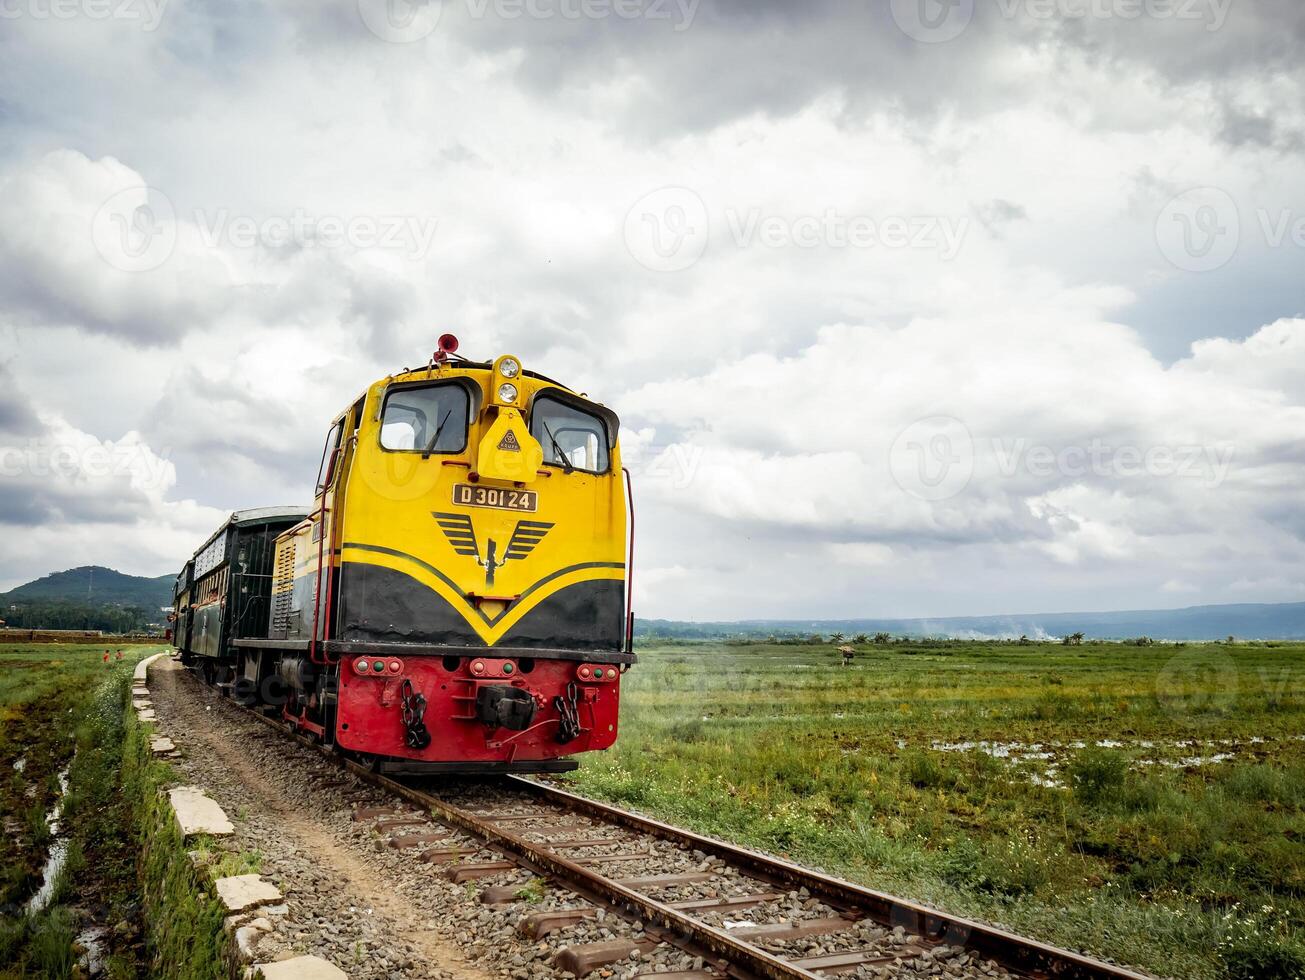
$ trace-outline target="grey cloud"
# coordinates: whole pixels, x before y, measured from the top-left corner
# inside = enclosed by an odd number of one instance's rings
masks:
[[[1027,220],[1027,212],[1022,206],[1004,199],[993,199],[993,200],[974,205],[974,210],[980,221],[992,234],[1000,236],[1004,227],[1012,222]]]
[[[141,429],[152,444],[165,448],[179,458],[179,465],[216,473],[234,467],[245,472],[260,470],[289,482],[308,482],[316,465],[321,439],[329,424],[329,417],[312,418],[313,408],[283,401],[275,390],[258,391],[238,376],[212,380],[196,367],[183,366],[170,379],[167,396],[146,413]]]
[[[7,525],[13,527],[38,527],[47,523],[55,516],[47,501],[28,487],[19,487],[8,481],[0,481],[0,525]]]
[[[1273,146],[1275,139],[1275,125],[1272,119],[1259,115],[1244,112],[1232,106],[1225,106],[1220,136],[1226,142],[1234,146],[1253,144],[1261,146]]]
[[[40,423],[28,399],[19,388],[15,379],[9,369],[0,363],[0,434],[23,436],[34,435],[40,431]]]
[[[131,524],[150,517],[153,512],[153,504],[146,495],[132,486],[129,477],[100,481],[92,486],[85,481],[51,476],[46,465],[48,460],[38,459],[35,465],[28,465],[30,457],[16,464],[12,457],[4,461],[4,476],[0,480],[0,523],[30,528],[53,525],[104,524]]]
[[[999,110],[1023,95],[1009,72],[1010,61],[1022,50],[1039,49],[1064,59],[1075,55],[1134,76],[1139,68],[1156,73],[1174,87],[1274,70],[1295,71],[1305,49],[1305,9],[1294,0],[1268,0],[1255,4],[1215,0],[1180,5],[1183,17],[1040,16],[1045,5],[1011,0],[977,0],[973,18],[957,39],[941,44],[919,44],[897,27],[887,2],[705,0],[679,9],[694,11],[690,20],[496,16],[494,3],[445,0],[436,31],[476,50],[519,55],[519,87],[534,93],[586,102],[585,88],[608,78],[637,76],[644,80],[631,111],[621,117],[622,128],[652,136],[712,127],[756,112],[774,116],[796,112],[820,96],[835,92],[847,101],[850,121],[867,110],[895,109],[928,118],[944,107],[960,105],[974,111]],[[296,10],[303,30],[316,40],[325,35],[347,44],[377,44],[357,20],[327,5]]]
[[[370,340],[370,352],[373,357],[400,357],[400,338],[403,326],[415,313],[418,306],[416,291],[410,283],[401,279],[372,272],[344,270],[346,285],[344,322],[362,325],[366,330]]]
[[[1296,120],[1294,127],[1284,119],[1253,110],[1244,109],[1229,100],[1222,107],[1222,120],[1219,136],[1222,141],[1233,147],[1268,148],[1285,153],[1299,153],[1305,145],[1305,131],[1301,127],[1301,120]]]

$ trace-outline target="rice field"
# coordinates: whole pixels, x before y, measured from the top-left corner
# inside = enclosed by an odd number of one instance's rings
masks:
[[[42,913],[53,901],[67,852],[67,823],[70,816],[64,803],[79,736],[86,727],[97,692],[119,687],[124,691],[134,663],[144,654],[140,646],[123,646],[123,660],[117,659],[117,647],[112,647],[106,664],[103,645],[0,645],[0,814],[0,976],[14,975],[15,946],[39,921],[43,928],[34,935],[51,936]],[[68,953],[51,947],[50,956],[61,961]],[[43,975],[59,973],[50,966]]]

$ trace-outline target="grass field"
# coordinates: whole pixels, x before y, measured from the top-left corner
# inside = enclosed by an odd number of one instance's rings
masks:
[[[709,833],[781,853],[880,888],[1177,978],[1305,978],[1305,644],[1166,645],[922,644],[863,645],[847,668],[831,647],[702,645],[645,649],[623,683],[622,734],[612,752],[586,757],[574,780],[585,792],[632,805]]]
[[[124,659],[103,663],[103,645],[0,645],[0,801],[5,819],[0,841],[0,978],[71,976],[76,930],[90,922],[127,926],[114,936],[115,945],[127,947],[135,930],[135,841],[130,816],[121,796],[119,783],[124,711],[131,671],[137,659],[158,648],[123,647]],[[62,799],[62,825],[66,862],[50,882],[49,903],[29,915],[27,903],[43,880],[43,869],[53,841],[45,818],[59,796],[61,772],[68,788]],[[107,961],[110,976],[134,976],[133,953],[114,953]]]
[[[58,773],[67,766],[73,754],[75,730],[92,689],[114,671],[128,669],[113,659],[109,665],[102,663],[103,647],[38,644],[30,645],[0,645],[0,803],[5,821],[0,841],[0,909],[14,905],[29,891],[44,861],[47,840],[45,817],[58,791]],[[134,663],[135,654],[125,649],[123,655]]]

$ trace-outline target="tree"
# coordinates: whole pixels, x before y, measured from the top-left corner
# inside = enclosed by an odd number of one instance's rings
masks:
[[[877,632],[873,638],[873,643],[877,645],[884,645],[888,644],[893,640],[890,634],[886,632]]]
[[[1018,641],[1019,645],[1030,645],[1032,642],[1027,635],[1021,635]]]
[[[830,638],[830,643],[834,645],[842,645],[845,641],[845,637],[843,633],[839,632],[834,632]]]
[[[1076,646],[1081,645],[1085,635],[1083,632],[1075,632],[1075,633],[1067,635],[1062,638],[1062,643],[1065,645],[1071,645]]]

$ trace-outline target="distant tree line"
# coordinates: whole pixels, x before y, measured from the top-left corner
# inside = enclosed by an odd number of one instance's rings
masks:
[[[99,630],[112,633],[140,632],[158,619],[157,613],[152,619],[147,610],[134,606],[99,605],[63,600],[30,600],[10,605],[0,610],[0,617],[8,627],[20,629],[40,629]]]
[[[947,648],[987,644],[1031,646],[1040,643],[1058,643],[1068,646],[1081,646],[1085,643],[1118,643],[1122,645],[1146,647],[1168,642],[1177,647],[1187,646],[1186,641],[1160,641],[1148,636],[1116,639],[1089,639],[1081,630],[1059,638],[1045,637],[1036,640],[1025,634],[1015,638],[970,637],[958,638],[927,636],[893,635],[883,631],[874,634],[858,633],[850,637],[841,632],[830,633],[808,632],[767,633],[747,631],[729,633],[709,628],[697,631],[658,628],[659,624],[636,634],[640,644],[668,646],[700,646],[706,643],[722,643],[729,646],[786,645],[806,647],[849,644],[857,646],[888,646],[905,647],[913,650]],[[1276,641],[1253,641],[1258,645],[1274,646]],[[1230,635],[1223,643],[1232,644],[1239,641]]]

